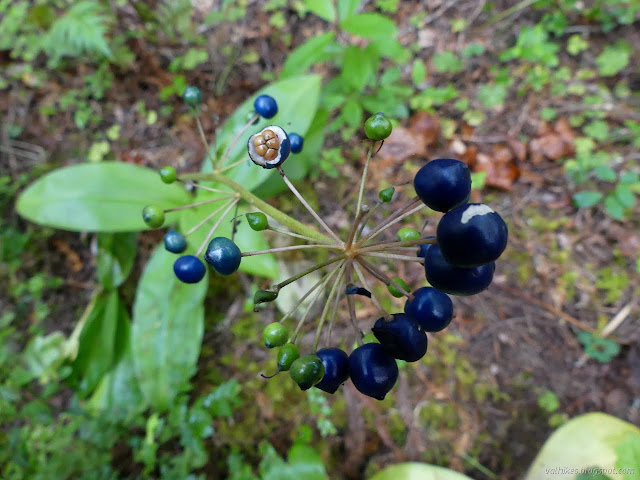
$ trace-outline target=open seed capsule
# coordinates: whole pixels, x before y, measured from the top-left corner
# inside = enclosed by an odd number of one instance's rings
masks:
[[[247,146],[249,156],[254,163],[266,169],[277,167],[284,162],[291,152],[291,144],[287,133],[279,126],[272,125],[266,127],[259,132],[250,137]]]

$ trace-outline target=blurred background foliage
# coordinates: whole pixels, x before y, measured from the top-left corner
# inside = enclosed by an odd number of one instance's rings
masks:
[[[446,466],[475,478],[521,478],[549,433],[580,413],[600,410],[640,424],[639,315],[640,242],[637,197],[640,192],[640,143],[639,0],[405,1],[311,0],[134,1],[0,0],[0,110],[2,114],[0,169],[0,475],[3,479],[230,478],[234,479],[367,478],[388,464],[411,460]],[[77,235],[20,219],[13,208],[20,191],[55,168],[74,164],[107,165],[114,160],[136,170],[134,190],[148,185],[140,166],[155,168],[169,162],[181,170],[199,169],[206,152],[179,97],[187,84],[197,84],[205,93],[205,128],[208,134],[244,120],[252,94],[307,77],[314,102],[291,101],[292,130],[305,123],[307,155],[292,177],[313,179],[299,188],[324,210],[335,211],[335,198],[351,193],[363,157],[361,124],[369,114],[384,110],[397,124],[373,171],[372,192],[410,179],[424,157],[457,156],[474,171],[474,183],[508,220],[513,239],[498,284],[472,304],[459,300],[457,330],[436,336],[420,365],[403,365],[399,387],[379,406],[347,388],[332,398],[313,390],[305,394],[281,378],[266,382],[258,375],[274,366],[273,356],[260,347],[259,332],[272,310],[258,316],[246,301],[266,280],[246,275],[226,283],[211,277],[194,301],[160,275],[151,278],[150,269],[167,267],[157,232],[117,232],[97,226]],[[160,300],[186,323],[166,326],[175,348],[185,347],[180,368],[165,368],[161,390],[155,374],[160,360],[134,340],[144,302]],[[639,449],[637,436],[615,444],[612,465],[630,466]],[[285,210],[295,204],[266,177],[253,186]],[[136,289],[141,281],[150,281],[155,300],[137,298]],[[41,196],[33,216],[41,215],[48,202]],[[64,180],[82,186],[82,176]],[[425,219],[410,218],[418,229]]]

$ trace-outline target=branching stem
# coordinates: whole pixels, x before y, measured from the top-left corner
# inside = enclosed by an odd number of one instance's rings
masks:
[[[236,199],[236,200],[231,201],[225,211],[221,215],[209,232],[207,236],[204,241],[199,248],[196,254],[197,257],[199,257],[218,227],[229,212],[235,205],[240,200]]]

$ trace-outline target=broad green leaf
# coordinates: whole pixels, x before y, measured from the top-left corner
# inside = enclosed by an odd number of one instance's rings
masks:
[[[603,196],[600,192],[590,191],[582,191],[584,192],[579,192],[573,195],[573,200],[575,205],[579,208],[588,208],[596,204],[601,200]]]
[[[350,99],[344,106],[341,112],[342,117],[348,125],[354,128],[360,126],[362,122],[363,112],[362,108],[358,102],[354,99]]]
[[[105,375],[86,405],[89,410],[97,412],[107,412],[115,420],[124,420],[132,417],[136,414],[143,411],[147,408],[147,403],[141,392],[136,376],[131,349],[130,337],[125,339],[125,349],[124,354],[118,363],[110,372]]]
[[[382,15],[375,13],[363,13],[349,17],[344,20],[340,26],[349,33],[366,38],[389,37],[394,37],[397,33],[397,28],[392,20]]]
[[[169,408],[177,393],[187,386],[189,378],[195,373],[204,327],[204,309],[203,302],[208,286],[208,276],[196,284],[184,284],[175,277],[172,269],[176,256],[159,246],[150,258],[139,282],[134,303],[131,336],[131,347],[136,375],[141,390],[147,402],[156,408],[165,409]]]
[[[97,386],[103,377],[119,360],[125,348],[129,334],[129,317],[124,304],[120,299],[116,290],[101,292],[92,304],[92,308],[85,321],[78,340],[78,349],[76,358],[71,365],[72,371],[70,379],[76,386],[77,391],[83,396],[91,393]]]
[[[338,16],[340,22],[344,22],[348,18],[354,15],[357,11],[362,1],[363,0],[338,0],[337,4]]]
[[[260,449],[263,457],[259,467],[262,480],[325,480],[327,477],[325,469],[319,454],[314,450],[310,446],[298,443],[293,445],[289,452],[287,463],[281,458],[270,444],[264,443]]]
[[[464,66],[464,62],[459,58],[451,51],[444,51],[435,55],[434,55],[432,60],[435,68],[438,72],[444,72],[457,73],[461,71]]]
[[[225,382],[219,385],[210,393],[204,397],[200,397],[199,404],[210,413],[213,417],[231,418],[234,408],[241,403],[240,394],[241,388],[238,382],[234,379]]]
[[[637,479],[637,473],[640,472],[640,434],[629,433],[623,442],[617,445],[615,450],[618,455],[616,466],[619,470],[627,472],[623,474],[625,480],[630,480]]]
[[[26,348],[23,357],[29,371],[43,383],[47,383],[51,380],[58,377],[58,371],[68,356],[67,338],[60,331],[56,331],[44,336],[37,336],[31,339]]]
[[[327,47],[332,44],[335,36],[335,32],[327,32],[320,35],[312,37],[289,54],[283,66],[280,76],[283,79],[304,73],[311,65],[327,60],[332,56]]]
[[[426,78],[426,67],[424,63],[421,59],[417,59],[413,61],[411,76],[414,85],[418,86],[424,82]]]
[[[601,142],[607,139],[609,135],[609,128],[608,123],[602,120],[597,120],[587,125],[583,128],[583,132],[590,137]]]
[[[342,70],[342,77],[346,84],[350,85],[355,91],[359,91],[363,90],[373,77],[378,64],[377,59],[370,51],[364,50],[354,46],[349,46],[345,52]]]
[[[539,480],[548,476],[550,469],[558,468],[553,478],[559,480],[575,480],[575,473],[568,472],[596,466],[610,471],[615,470],[615,466],[618,456],[616,449],[630,434],[640,435],[640,429],[628,423],[609,415],[601,413],[590,413],[574,418],[555,431],[542,447],[527,474],[524,480]],[[613,480],[624,480],[623,475],[607,472]]]
[[[613,218],[617,220],[622,220],[624,217],[624,207],[615,195],[614,193],[609,193],[606,197],[604,202],[605,208],[608,214]]]
[[[75,231],[126,232],[145,230],[147,228],[142,219],[141,211],[147,204],[156,204],[164,209],[187,204],[190,197],[183,187],[177,184],[169,185],[164,184],[153,170],[129,164],[116,162],[104,162],[97,164],[81,164],[54,170],[32,183],[19,197],[16,206],[18,213],[27,219],[36,223],[61,229]],[[170,223],[176,216],[169,214],[166,223]]]
[[[336,15],[335,7],[333,1],[334,0],[304,0],[304,6],[308,9],[313,13],[325,20],[329,22],[335,21]]]
[[[632,172],[626,172],[622,174],[620,178],[620,182],[621,182],[628,185],[632,185],[637,183],[640,182],[640,176],[638,173]]]
[[[366,50],[374,50],[379,56],[388,58],[394,61],[396,65],[400,65],[403,66],[410,61],[412,57],[412,53],[410,49],[404,46],[398,41],[389,37],[379,37],[371,40]]]
[[[487,108],[495,107],[503,104],[506,98],[507,94],[507,90],[504,85],[496,84],[493,85],[487,84],[480,86],[477,97],[480,102]]]
[[[574,56],[587,49],[589,46],[588,42],[583,39],[581,35],[575,34],[570,36],[567,42],[567,46],[566,48],[569,54],[574,55]]]
[[[368,480],[472,480],[471,478],[452,470],[442,467],[416,462],[410,462],[406,463],[402,463],[388,467],[373,476]]]
[[[129,275],[134,262],[137,251],[137,233],[125,232],[121,233],[98,233],[97,275],[101,284],[107,289],[115,288],[121,285]]]
[[[242,252],[268,249],[269,245],[264,238],[262,233],[251,230],[243,214],[250,210],[243,206],[238,209],[239,220],[240,220],[234,240]],[[277,264],[273,255],[253,255],[242,259],[239,269],[244,272],[271,278],[277,276]],[[220,202],[183,211],[180,220],[180,230],[185,233],[213,212],[223,206],[224,202]],[[192,250],[196,251],[205,240],[211,229],[219,221],[224,209],[188,237],[188,242]],[[219,224],[212,238],[221,236],[231,238],[232,230],[232,219],[236,213],[233,207]],[[215,194],[206,193],[197,197],[198,201],[202,199],[212,198]],[[248,167],[259,168],[252,164]],[[169,270],[172,276],[172,266]],[[217,275],[215,272],[211,271],[212,274]],[[282,181],[279,175],[278,180]]]
[[[303,75],[285,79],[268,85],[242,104],[224,124],[217,138],[217,151],[220,158],[235,136],[247,122],[247,117],[253,110],[253,103],[256,97],[261,94],[267,94],[275,98],[278,104],[278,114],[270,120],[260,119],[259,123],[249,128],[239,139],[229,157],[228,164],[247,158],[247,141],[250,136],[268,125],[281,125],[286,131],[298,133],[304,137],[314,117],[318,107],[321,84],[321,77],[317,75]],[[250,161],[244,163],[228,171],[227,175],[249,190],[256,188],[271,176],[278,175],[275,169],[266,170],[254,165]],[[203,164],[203,171],[211,171],[211,164],[206,158]],[[292,154],[283,165],[301,160]],[[310,165],[305,165],[306,172]]]

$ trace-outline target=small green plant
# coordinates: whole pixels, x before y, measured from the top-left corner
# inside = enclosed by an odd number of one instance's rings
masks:
[[[585,355],[601,363],[607,363],[617,356],[620,351],[620,345],[616,342],[610,339],[604,338],[590,332],[582,331],[577,334],[578,339],[583,346]]]

